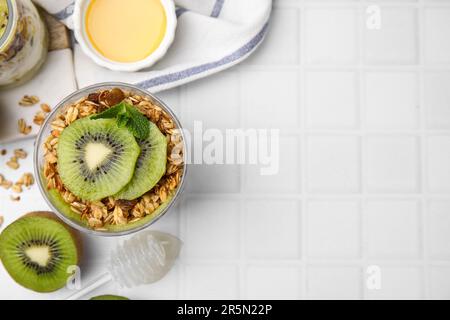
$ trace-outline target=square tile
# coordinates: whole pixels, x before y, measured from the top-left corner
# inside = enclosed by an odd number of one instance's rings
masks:
[[[360,227],[360,209],[358,201],[350,201],[314,200],[307,203],[307,215],[305,223],[307,224],[307,235],[306,239],[307,251],[308,258],[359,258],[361,250]]]
[[[427,167],[428,188],[432,192],[446,192],[450,191],[450,136],[432,136],[427,139],[426,161]]]
[[[241,90],[242,98],[241,107],[244,108],[245,120],[245,127],[250,128],[257,128],[270,129],[274,128],[281,129],[288,129],[297,128],[299,123],[299,104],[298,93],[300,88],[298,75],[296,71],[287,70],[285,71],[246,71],[241,74]]]
[[[84,235],[82,241],[82,248],[83,260],[88,262],[91,264],[98,264],[103,263],[110,258],[110,254],[121,242],[117,239],[109,237],[101,237],[89,235]],[[0,198],[0,202],[1,200],[3,206],[4,201],[10,201],[8,196],[8,200],[4,200]],[[5,223],[8,223],[10,219],[6,219]],[[7,224],[2,224],[3,229]],[[97,250],[97,248],[102,248],[102,250]],[[19,201],[22,202],[23,200]],[[8,218],[8,216],[5,217]]]
[[[301,275],[300,268],[295,266],[252,266],[254,265],[246,267],[246,299],[258,300],[289,299],[299,299],[301,292]]]
[[[238,258],[239,254],[239,224],[240,210],[238,201],[215,199],[208,199],[196,197],[190,197],[186,202],[184,206],[185,210],[183,215],[186,222],[185,226],[186,232],[184,239],[185,247],[182,254],[189,258],[210,258],[225,259]]]
[[[357,192],[360,188],[360,153],[359,138],[348,136],[314,136],[307,139],[307,182],[308,190],[315,192]]]
[[[357,57],[357,10],[349,8],[307,8],[305,12],[305,37],[306,59],[309,64],[348,64],[356,61]]]
[[[205,165],[189,165],[188,176],[186,183],[187,192],[194,193],[240,193],[240,167],[237,165]]]
[[[367,288],[367,299],[423,299],[424,294],[423,289],[423,270],[419,267],[414,267],[406,266],[402,267],[380,266],[380,280],[381,287],[378,289],[371,289]]]
[[[450,129],[450,72],[429,72],[424,74],[424,90],[427,126],[432,129]]]
[[[430,257],[436,259],[450,259],[450,201],[446,200],[432,200],[427,205],[427,215],[426,213],[428,230],[427,234],[428,236],[427,242],[429,247],[428,250]]]
[[[370,192],[414,192],[419,190],[419,150],[417,138],[408,136],[400,137],[380,136],[378,137],[368,137],[366,144],[367,149],[366,170],[366,183],[367,187]]]
[[[166,232],[175,236],[179,237],[180,234],[179,231],[180,203],[181,201],[180,202],[176,204],[165,214],[158,220],[158,222],[153,225],[148,228],[150,229],[165,232]]]
[[[186,299],[202,300],[206,299],[211,300],[220,300],[239,299],[239,275],[237,266],[229,265],[223,265],[219,266],[215,265],[186,265],[184,272],[184,288],[185,293],[183,298]]]
[[[288,259],[296,259],[300,257],[300,210],[298,202],[294,200],[261,200],[247,200],[245,208],[245,240],[246,254],[248,258]]]
[[[299,16],[297,9],[289,8],[274,8],[272,14],[271,24],[266,38],[261,46],[246,62],[246,64],[259,65],[273,64],[280,65],[291,65],[299,63],[299,41],[300,37]],[[289,29],[289,33],[285,31]]]
[[[429,63],[450,63],[450,40],[448,36],[450,32],[450,9],[447,7],[440,8],[424,8],[424,36],[425,60]]]
[[[368,72],[365,77],[365,121],[370,129],[417,129],[418,121],[419,101],[417,75],[413,72]]]
[[[239,128],[240,115],[239,108],[239,79],[236,73],[227,71],[226,72],[217,74],[207,79],[203,79],[191,83],[184,87],[184,99],[183,112],[185,121],[184,126],[192,130],[194,121],[201,121],[204,128],[226,129]]]
[[[365,61],[370,64],[413,64],[417,63],[418,56],[417,25],[417,10],[413,8],[403,7],[390,7],[380,6],[381,22],[381,28],[365,28]]]
[[[319,299],[360,299],[362,295],[362,276],[360,268],[356,267],[336,266],[309,266],[307,269],[307,284],[306,286],[308,298]]]
[[[378,200],[371,200],[366,203],[365,210],[365,218],[367,249],[368,257],[388,259],[397,259],[402,258],[406,259],[419,258],[422,252],[421,237],[421,222],[419,205],[417,201],[403,200],[388,200],[384,201]]]
[[[299,164],[300,154],[299,149],[301,145],[297,137],[280,137],[278,150],[271,150],[273,157],[268,157],[267,160],[272,159],[269,164],[259,165],[247,165],[245,168],[245,185],[244,190],[253,193],[294,193],[299,192],[300,186],[300,162]],[[264,168],[268,169],[273,168],[275,174],[263,175],[264,171],[261,170]]]
[[[340,128],[354,128],[358,120],[358,101],[357,74],[354,72],[307,72],[305,85],[306,117],[307,127],[315,129]]]
[[[444,299],[446,300],[450,299],[450,267],[439,266],[435,266],[430,269],[430,281],[431,295],[431,299]]]

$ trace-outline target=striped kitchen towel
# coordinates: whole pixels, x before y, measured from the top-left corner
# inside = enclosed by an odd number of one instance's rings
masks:
[[[176,0],[178,21],[178,25],[175,40],[165,57],[148,70],[129,73],[110,71],[96,65],[83,53],[78,45],[74,45],[74,58],[76,78],[79,87],[107,81],[117,81],[133,83],[151,91],[156,92],[178,86],[207,76],[228,68],[244,60],[256,49],[263,40],[267,30],[272,6],[272,0]],[[73,0],[34,0],[40,5],[68,26],[72,27]]]

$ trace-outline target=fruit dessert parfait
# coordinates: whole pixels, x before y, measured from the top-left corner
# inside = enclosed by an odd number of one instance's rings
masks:
[[[128,85],[120,84],[99,85],[82,90],[63,101],[47,119],[38,138],[35,155],[36,167],[40,177],[39,186],[49,204],[68,223],[79,229],[90,229],[93,233],[110,234],[122,234],[139,230],[152,223],[166,212],[180,191],[185,173],[185,143],[179,122],[171,111],[159,100],[146,92]]]

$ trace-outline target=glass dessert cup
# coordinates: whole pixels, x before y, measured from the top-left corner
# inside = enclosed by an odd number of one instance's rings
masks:
[[[186,141],[181,124],[173,112],[167,105],[154,95],[138,87],[129,84],[115,83],[104,83],[98,84],[81,89],[75,92],[61,101],[52,111],[47,117],[35,141],[34,164],[34,171],[38,186],[42,195],[49,206],[55,213],[60,218],[65,222],[72,227],[88,234],[100,236],[121,236],[131,234],[146,228],[154,223],[166,213],[177,201],[183,189],[185,177],[187,172],[186,159],[187,148]],[[59,115],[64,114],[71,105],[79,100],[99,91],[109,90],[118,88],[133,95],[135,94],[149,99],[152,104],[162,109],[172,120],[182,139],[183,157],[183,163],[181,179],[175,190],[171,191],[167,196],[167,199],[160,204],[155,210],[143,217],[138,221],[120,225],[115,225],[111,224],[99,229],[92,228],[80,214],[73,211],[68,203],[66,203],[60,193],[54,189],[47,189],[48,180],[44,175],[45,155],[44,144],[52,132],[52,123]]]

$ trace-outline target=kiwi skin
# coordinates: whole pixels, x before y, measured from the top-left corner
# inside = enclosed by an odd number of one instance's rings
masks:
[[[99,295],[101,296],[96,296],[91,298],[90,300],[129,300],[131,299],[122,296],[110,295]]]
[[[72,240],[76,250],[76,260],[75,264],[79,266],[80,259],[82,254],[82,250],[80,234],[74,230],[70,228],[54,215],[54,213],[46,211],[35,211],[24,215],[15,221],[13,224],[24,219],[39,218],[42,223],[42,220],[50,220],[59,224],[63,228],[67,230]],[[54,287],[48,288],[40,286],[30,285],[30,286],[16,278],[13,274],[8,271],[10,275],[18,284],[34,291],[43,293],[48,292],[52,292],[57,290],[60,288]],[[8,227],[2,231],[6,231],[9,227]]]

